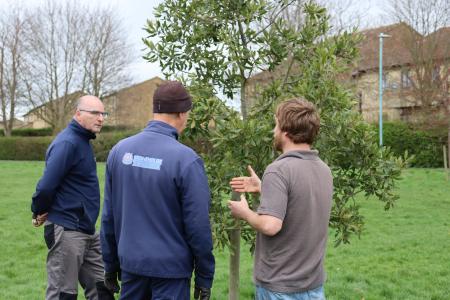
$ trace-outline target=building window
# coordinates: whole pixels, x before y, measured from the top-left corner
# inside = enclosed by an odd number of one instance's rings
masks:
[[[412,86],[412,81],[410,75],[410,70],[408,69],[403,69],[401,72],[401,87],[404,88],[408,88]]]
[[[439,66],[435,66],[433,69],[432,74],[432,82],[436,82],[440,81],[440,68]]]
[[[414,107],[400,107],[400,120],[406,122],[411,121],[411,119]]]
[[[387,87],[388,81],[387,83],[388,78],[386,77],[388,77],[386,73],[383,73],[382,76],[382,89],[385,90],[388,86]]]
[[[361,115],[362,113],[362,93],[361,91],[357,93],[358,105],[358,110]]]
[[[382,76],[382,84],[383,90],[388,90],[386,89],[393,90],[394,90],[398,88],[398,85],[394,82],[390,78],[388,73],[383,73]]]

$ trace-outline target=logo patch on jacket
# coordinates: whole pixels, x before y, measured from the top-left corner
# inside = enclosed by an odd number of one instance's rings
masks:
[[[144,156],[137,155],[133,155],[133,154],[128,152],[126,153],[125,153],[122,159],[122,163],[125,165],[131,165],[134,167],[156,170],[160,170],[161,165],[163,161],[162,159],[155,158]]]

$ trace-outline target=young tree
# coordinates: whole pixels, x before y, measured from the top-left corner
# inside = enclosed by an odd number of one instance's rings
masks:
[[[211,214],[212,224],[216,245],[227,246],[238,252],[236,245],[231,243],[230,232],[235,232],[236,225],[230,216],[226,204],[230,190],[228,183],[232,177],[243,173],[248,163],[260,174],[275,155],[272,149],[273,110],[276,104],[287,97],[301,95],[316,103],[322,116],[323,128],[316,146],[332,169],[335,180],[334,204],[330,224],[336,231],[336,244],[349,241],[350,234],[360,234],[363,224],[356,198],[358,194],[373,195],[385,203],[385,208],[390,208],[397,197],[393,194],[394,183],[398,179],[403,162],[395,158],[385,149],[378,149],[375,135],[352,108],[352,95],[337,83],[338,74],[355,58],[357,41],[351,33],[326,39],[329,28],[326,10],[312,3],[303,6],[304,22],[301,30],[294,30],[280,17],[273,18],[272,11],[279,11],[278,17],[291,2],[281,1],[203,1],[166,1],[155,10],[156,21],[148,23],[147,30],[150,37],[158,37],[160,41],[157,45],[146,39],[148,61],[159,61],[166,74],[188,74],[187,79],[191,85],[191,91],[196,100],[186,135],[197,147],[202,140],[206,145],[203,152],[213,199]],[[287,58],[289,52],[299,67],[294,76],[287,67],[277,73],[280,79],[263,92],[256,105],[249,112],[246,107],[245,86],[249,77],[256,72],[263,70],[272,70]],[[215,97],[215,86],[231,99],[235,90],[240,90],[242,117]],[[229,299],[238,299],[237,269],[231,269]],[[238,224],[242,229],[242,238],[252,243],[254,236],[246,225]],[[263,20],[267,26],[257,27]],[[253,199],[253,205],[257,205],[257,199]]]
[[[5,136],[10,136],[12,131],[17,109],[23,97],[24,87],[22,74],[25,67],[25,58],[26,52],[24,40],[27,30],[26,22],[27,18],[27,12],[17,7],[9,7],[9,11],[1,11],[0,20],[0,100],[1,114]]]
[[[429,127],[444,126],[448,127],[448,145],[450,146],[450,27],[445,27],[450,25],[450,2],[446,0],[423,1],[419,0],[401,0],[390,2],[389,16],[396,22],[404,22],[414,29],[402,38],[411,58],[410,75],[409,79],[411,83],[409,97],[417,109],[416,114],[421,115],[422,125],[428,125]],[[450,156],[450,147],[448,147],[448,153]],[[433,119],[428,117],[433,114]]]
[[[273,18],[267,21],[269,11],[273,12],[276,17],[294,1],[236,1],[232,0],[222,1],[201,0],[189,1],[181,1],[165,1],[155,9],[156,22],[148,22],[146,30],[150,37],[157,37],[161,40],[157,45],[148,39],[143,40],[150,50],[145,57],[152,62],[159,61],[163,72],[167,75],[177,73],[191,72],[195,74],[199,81],[217,88],[230,99],[239,91],[242,118],[246,119],[248,110],[245,89],[248,78],[254,74],[263,70],[272,69],[286,57],[285,44],[292,38],[282,19]],[[239,275],[240,230],[238,221],[234,230],[228,231],[232,242],[230,266],[230,285],[234,291],[238,289]],[[258,29],[256,25],[264,21],[268,22],[262,29]]]
[[[74,1],[62,3],[54,0],[50,0],[43,6],[37,7],[34,11],[30,23],[33,32],[28,36],[28,61],[29,71],[27,75],[27,98],[34,108],[36,113],[57,132],[65,126],[70,113],[73,109],[74,102],[82,93],[89,93],[100,96],[111,89],[120,87],[127,82],[129,77],[126,73],[125,67],[131,62],[128,45],[123,30],[122,23],[114,13],[112,9],[94,8],[81,5]]]
[[[281,62],[285,55],[282,48],[289,39],[289,31],[284,29],[283,20],[279,18],[273,18],[263,29],[257,29],[257,25],[267,19],[269,10],[278,15],[294,1],[236,1],[232,0],[222,1],[201,0],[189,1],[166,1],[155,9],[156,22],[148,21],[146,29],[149,37],[157,37],[161,40],[156,45],[149,39],[143,39],[149,50],[145,58],[152,62],[159,61],[162,69],[166,76],[176,73],[193,72],[200,81],[211,83],[230,99],[235,93],[239,92],[242,117],[247,118],[247,102],[245,98],[245,85],[249,77],[263,70],[272,69]]]

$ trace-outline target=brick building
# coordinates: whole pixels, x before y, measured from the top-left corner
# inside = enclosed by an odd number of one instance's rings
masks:
[[[448,92],[450,67],[450,27],[442,28],[426,37],[421,35],[405,23],[398,23],[390,25],[361,31],[362,39],[359,46],[360,58],[353,67],[349,75],[342,76],[345,84],[350,85],[358,99],[357,109],[367,122],[377,122],[379,111],[379,34],[384,33],[392,37],[384,39],[383,52],[383,110],[384,120],[389,121],[397,120],[406,121],[414,121],[417,116],[416,112],[420,111],[421,105],[414,96],[416,90],[412,87],[417,83],[413,70],[416,59],[412,57],[412,52],[408,47],[407,38],[422,42],[425,46],[433,44],[430,57],[434,67],[432,76],[443,84],[442,89]],[[283,76],[284,71],[282,66],[272,72],[262,72],[250,78],[246,87],[247,94],[249,101],[249,106],[253,105],[262,88],[270,82]],[[294,75],[296,69],[295,64],[292,68]]]
[[[119,126],[131,128],[141,128],[145,126],[149,120],[153,119],[153,94],[158,85],[162,83],[162,79],[158,77],[157,77],[126,87],[107,95],[102,98],[106,111],[110,113],[109,118],[105,121],[105,125],[114,126]],[[24,121],[29,128],[44,128],[50,126],[40,116],[38,112],[42,113],[45,108],[45,104],[29,111],[24,117]],[[66,115],[66,123],[68,123],[73,115],[73,111]],[[75,101],[82,93],[78,93],[73,98]]]

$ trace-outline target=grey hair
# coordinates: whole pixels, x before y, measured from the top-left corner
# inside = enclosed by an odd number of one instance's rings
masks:
[[[82,95],[75,100],[77,101],[74,101],[74,109],[77,110],[79,109],[83,102],[83,98],[88,95]]]
[[[84,96],[82,96],[78,98],[77,99],[74,103],[74,108],[75,110],[79,109],[80,106],[82,102],[82,99],[80,99]]]

